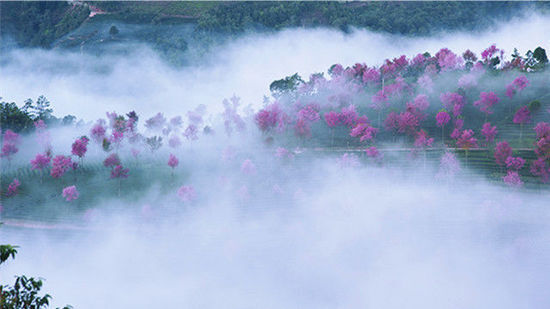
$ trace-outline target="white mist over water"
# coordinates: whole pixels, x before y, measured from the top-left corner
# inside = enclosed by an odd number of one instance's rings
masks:
[[[71,114],[89,121],[103,117],[106,110],[126,111],[133,110],[148,117],[160,111],[170,114],[177,114],[203,104],[215,111],[221,108],[221,100],[235,94],[242,98],[245,105],[261,106],[264,95],[269,95],[269,85],[272,81],[297,73],[306,78],[312,73],[325,72],[332,64],[340,63],[346,66],[359,62],[371,65],[380,65],[384,59],[396,57],[404,54],[410,57],[427,51],[433,54],[445,46],[459,54],[469,48],[478,54],[493,43],[504,49],[509,57],[515,47],[522,53],[540,46],[550,51],[550,42],[544,29],[550,29],[550,17],[543,15],[528,15],[474,34],[458,32],[441,34],[434,37],[412,38],[375,33],[365,30],[354,30],[351,34],[325,29],[308,30],[294,29],[267,35],[252,34],[218,47],[197,64],[178,70],[171,68],[159,59],[157,55],[146,46],[137,46],[134,52],[129,55],[108,54],[102,57],[57,51],[17,50],[3,56],[7,59],[2,65],[0,78],[1,94],[4,99],[22,104],[25,99],[45,95],[52,103],[57,116]]]

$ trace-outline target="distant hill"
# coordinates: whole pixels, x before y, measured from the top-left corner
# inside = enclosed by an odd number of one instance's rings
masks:
[[[202,2],[165,2],[161,1],[147,2],[76,1],[68,2],[22,2],[0,2],[1,37],[11,36],[18,46],[52,48],[55,41],[86,23],[98,20],[148,25],[157,24],[173,25],[178,24],[193,24],[195,33],[215,33],[235,35],[248,30],[278,30],[291,27],[312,27],[323,26],[337,28],[347,32],[351,26],[396,34],[414,35],[426,35],[441,30],[474,30],[492,25],[495,21],[504,20],[513,15],[523,11],[550,12],[550,2],[468,2],[365,2],[361,1],[343,2]]]

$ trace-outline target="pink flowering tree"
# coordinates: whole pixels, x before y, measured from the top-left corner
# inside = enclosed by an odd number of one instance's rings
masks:
[[[492,107],[500,101],[500,100],[497,95],[493,92],[481,92],[480,95],[480,99],[474,102],[474,106],[478,107],[485,115],[485,122],[487,122],[488,115],[493,113]]]
[[[128,178],[129,170],[128,168],[124,168],[121,164],[117,165],[112,168],[110,178],[113,179],[117,179],[118,183],[118,196],[120,196],[121,192],[121,179]]]
[[[40,153],[35,156],[35,158],[30,161],[32,171],[33,170],[39,170],[40,172],[40,183],[42,183],[43,179],[43,170],[49,167],[51,161],[51,157],[45,154],[40,154]]]
[[[510,170],[518,171],[522,169],[525,163],[525,161],[523,158],[519,157],[515,157],[509,156],[505,161],[507,169]]]
[[[3,137],[3,142],[1,151],[0,156],[0,158],[5,157],[7,158],[8,162],[8,166],[9,168],[13,155],[17,153],[19,149],[17,147],[20,138],[18,134],[9,129],[4,132]]]
[[[331,135],[331,146],[333,146],[334,136],[334,128],[341,125],[342,124],[341,119],[339,113],[338,113],[334,111],[331,111],[324,114],[325,124],[329,127]]]
[[[77,199],[79,197],[79,193],[76,188],[77,187],[73,185],[73,186],[66,187],[62,190],[62,194],[63,198],[65,198],[67,202],[70,202]]]
[[[528,106],[523,106],[517,111],[513,118],[513,122],[517,124],[520,124],[520,144],[522,141],[522,133],[524,124],[528,123],[531,119],[530,110],[529,112]]]
[[[464,98],[463,96],[457,93],[453,92],[448,92],[440,95],[440,99],[444,106],[447,110],[452,111],[454,117],[459,117],[462,113],[462,107],[463,109],[465,103]]]
[[[520,187],[523,185],[523,181],[522,181],[518,172],[513,170],[509,170],[505,176],[503,178],[504,183],[512,187]]]
[[[6,192],[6,196],[8,197],[12,197],[18,194],[18,191],[21,184],[19,180],[16,178],[14,178],[12,182],[9,184]]]
[[[468,153],[471,148],[476,148],[478,147],[477,140],[474,136],[474,132],[470,129],[465,129],[461,134],[457,141],[457,146],[462,149],[465,150],[466,158],[466,164],[468,161]]]
[[[543,183],[548,183],[550,179],[550,168],[547,163],[545,159],[541,157],[537,158],[539,159],[533,161],[530,166],[530,171],[532,175],[539,177]]]
[[[507,96],[511,99],[512,99],[514,95],[518,92],[522,91],[524,89],[529,85],[529,81],[526,76],[523,75],[518,77],[511,82],[511,83],[506,86],[506,96]]]
[[[506,159],[512,155],[512,149],[509,145],[507,141],[503,141],[498,143],[497,144],[494,151],[494,156],[496,164],[500,166],[504,166],[506,163]]]
[[[105,120],[101,119],[96,122],[96,123],[92,128],[90,132],[90,137],[91,135],[92,140],[99,144],[101,144],[105,138],[106,136]]]
[[[71,153],[79,158],[80,163],[82,164],[83,158],[87,151],[87,148],[89,140],[86,136],[83,136],[79,138],[72,144],[72,148]]]
[[[59,155],[55,157],[54,157],[52,161],[52,167],[50,171],[50,175],[54,178],[59,178],[63,176],[69,169],[73,167],[73,163],[70,156]]]
[[[414,142],[414,148],[413,152],[420,150],[424,151],[423,152],[423,163],[424,169],[426,166],[426,148],[431,147],[433,143],[433,138],[430,138],[424,130],[419,130],[416,134]]]
[[[488,122],[487,122],[483,124],[482,128],[481,133],[485,138],[485,146],[489,146],[494,140],[498,132],[497,127],[495,126],[490,126],[492,125]]]
[[[171,172],[173,178],[174,173],[174,169],[178,166],[179,162],[178,158],[172,154],[170,154],[169,159],[167,165],[172,169]]]
[[[451,119],[449,114],[444,110],[440,110],[436,115],[436,125],[439,127],[441,127],[441,134],[442,142],[444,145],[444,127],[448,124]]]
[[[538,122],[534,129],[536,133],[535,148],[535,152],[538,158],[546,159],[550,159],[550,124],[545,122]]]

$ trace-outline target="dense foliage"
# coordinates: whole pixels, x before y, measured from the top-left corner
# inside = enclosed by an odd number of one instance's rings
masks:
[[[550,5],[546,2],[501,2],[497,1],[483,2],[349,2],[325,2],[287,1],[279,2],[261,1],[239,2],[205,2],[201,1],[167,2],[158,1],[150,2],[83,1],[72,5],[65,2],[1,2],[2,35],[12,34],[21,46],[32,46],[51,47],[54,41],[75,29],[87,20],[106,19],[137,24],[195,24],[195,37],[204,37],[205,33],[237,34],[249,30],[278,30],[291,27],[315,27],[319,26],[332,27],[346,31],[351,27],[363,28],[397,34],[416,35],[425,35],[442,30],[470,30],[481,29],[491,25],[496,20],[504,20],[513,14],[529,10],[548,12]],[[90,9],[94,12],[100,12],[89,19]]]

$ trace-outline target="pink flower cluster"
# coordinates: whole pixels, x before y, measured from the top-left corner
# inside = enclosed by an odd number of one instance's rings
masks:
[[[86,136],[82,136],[82,137],[76,140],[72,145],[72,154],[77,156],[81,159],[85,154],[87,150],[87,147],[89,140]]]
[[[75,200],[79,197],[79,193],[74,185],[64,188],[62,191],[62,195],[66,200],[68,202]]]
[[[172,154],[170,154],[168,162],[168,166],[172,168],[173,169],[178,166],[179,162],[178,158]]]
[[[6,194],[7,197],[11,197],[17,195],[19,187],[21,184],[17,178],[15,178],[9,185]]]
[[[492,114],[493,112],[491,109],[494,105],[498,103],[500,100],[497,95],[493,92],[481,92],[480,95],[480,99],[474,102],[474,106],[478,107],[480,110],[486,114]]]
[[[11,130],[7,129],[3,136],[3,143],[0,155],[0,157],[7,157],[9,161],[13,155],[18,152],[17,143],[18,145],[19,139],[19,135]]]
[[[47,155],[43,154],[37,154],[35,158],[30,161],[31,167],[34,170],[42,170],[50,165],[51,157]]]
[[[484,137],[485,137],[485,141],[486,145],[488,145],[493,142],[498,132],[497,127],[495,126],[490,126],[492,125],[488,122],[483,124],[481,132]]]
[[[54,178],[59,178],[64,175],[64,174],[69,168],[73,167],[73,163],[70,157],[68,156],[59,155],[55,157],[54,156],[52,163],[52,168],[50,172],[50,175]]]

